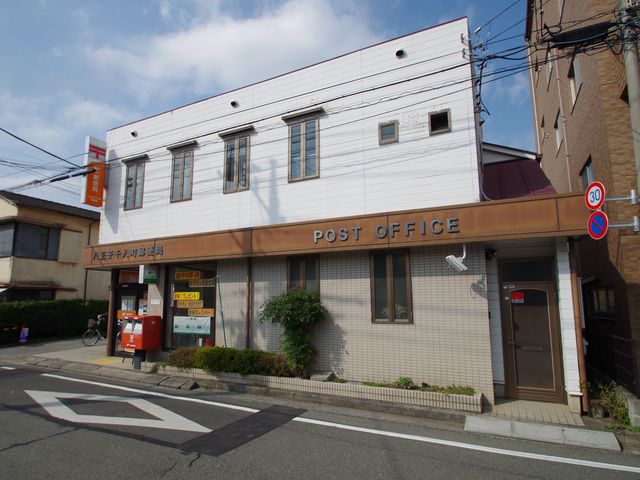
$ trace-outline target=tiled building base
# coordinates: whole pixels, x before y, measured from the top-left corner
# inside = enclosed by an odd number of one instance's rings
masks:
[[[314,381],[305,379],[252,375],[243,376],[238,374],[220,372],[211,374],[199,369],[194,369],[187,371],[182,371],[175,367],[167,366],[160,368],[161,372],[172,376],[183,375],[190,378],[225,383],[251,386],[277,390],[282,390],[312,394],[325,395],[370,401],[378,401],[406,405],[448,409],[476,413],[482,413],[482,393],[477,393],[472,396],[410,390],[380,387],[373,387],[356,384]],[[149,371],[153,367],[154,363],[143,363],[142,370]]]

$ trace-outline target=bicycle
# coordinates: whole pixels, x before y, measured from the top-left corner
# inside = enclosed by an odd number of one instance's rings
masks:
[[[100,331],[99,326],[105,321],[107,313],[103,314],[100,314],[97,316],[97,320],[91,319],[88,320],[87,330],[83,333],[82,337],[82,341],[85,346],[93,346],[97,344],[100,339],[104,338]]]

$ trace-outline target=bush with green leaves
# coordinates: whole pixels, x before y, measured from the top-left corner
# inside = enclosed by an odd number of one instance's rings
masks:
[[[96,318],[98,314],[106,312],[108,308],[108,301],[98,300],[91,300],[85,301],[78,299],[76,300],[25,301],[0,302],[0,332],[6,332],[6,335],[0,335],[0,343],[17,342],[20,327],[24,324],[29,328],[29,339],[64,337],[80,336],[86,329],[88,318]],[[106,329],[106,325],[101,325],[102,330]]]
[[[630,419],[627,405],[623,397],[618,390],[617,385],[613,382],[609,382],[611,383],[598,385],[597,392],[598,399],[600,398],[602,406],[607,413],[618,422],[623,425],[630,425]]]
[[[411,389],[417,388],[416,387],[413,381],[410,377],[399,377],[393,384],[394,388]]]
[[[185,347],[174,350],[170,353],[165,363],[183,370],[199,368],[212,373],[218,372],[237,373],[244,375],[250,374],[276,376],[293,376],[293,372],[288,366],[283,356],[278,354],[250,349],[238,350],[233,348],[213,347],[198,348],[194,347]]]
[[[329,317],[328,311],[323,307],[317,294],[299,289],[291,289],[284,293],[270,299],[260,307],[260,321],[284,327],[284,331],[281,338],[281,347],[289,366],[301,376],[308,366],[312,358],[311,329],[316,322]]]

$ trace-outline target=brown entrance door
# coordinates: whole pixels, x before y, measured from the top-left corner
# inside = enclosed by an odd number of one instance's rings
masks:
[[[502,292],[502,310],[503,316],[506,388],[508,397],[522,399],[555,402],[564,402],[561,362],[559,326],[556,299],[555,286],[553,282],[519,282],[503,284]]]

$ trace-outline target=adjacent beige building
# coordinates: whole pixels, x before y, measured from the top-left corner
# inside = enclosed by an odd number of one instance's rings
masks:
[[[82,264],[82,248],[96,241],[98,233],[100,213],[93,211],[0,190],[0,299],[8,300],[95,299],[108,299],[109,273],[85,270]]]

